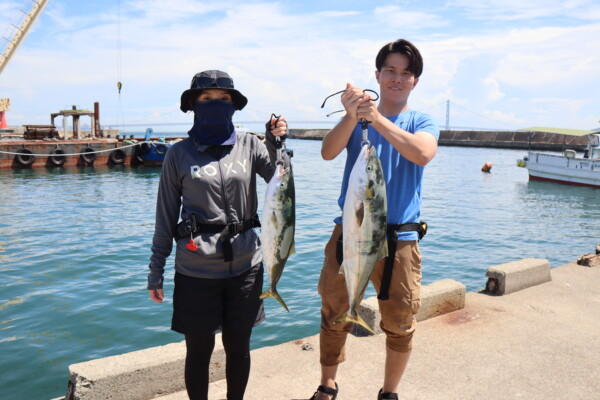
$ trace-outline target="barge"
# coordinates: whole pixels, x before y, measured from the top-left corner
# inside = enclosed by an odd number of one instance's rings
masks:
[[[19,168],[46,168],[84,166],[144,165],[149,166],[160,166],[168,149],[177,139],[170,141],[162,141],[152,137],[152,129],[148,128],[145,137],[141,139],[120,135],[118,130],[110,129],[100,129],[98,103],[95,103],[94,111],[76,109],[75,105],[71,110],[65,110],[51,114],[51,125],[26,125],[20,130],[3,129],[0,138],[0,169]],[[85,132],[80,129],[80,118],[86,116],[91,118],[91,130]],[[62,131],[57,130],[54,122],[57,117],[63,117],[63,127]],[[68,131],[67,120],[72,119],[72,131]]]

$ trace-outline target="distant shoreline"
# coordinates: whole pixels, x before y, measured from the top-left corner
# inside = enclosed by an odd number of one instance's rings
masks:
[[[481,147],[488,148],[523,149],[557,151],[561,151],[566,148],[583,151],[586,147],[588,142],[587,136],[576,136],[539,132],[517,131],[466,131],[440,130],[439,146]],[[329,129],[290,129],[288,135],[290,138],[308,140],[321,140]]]

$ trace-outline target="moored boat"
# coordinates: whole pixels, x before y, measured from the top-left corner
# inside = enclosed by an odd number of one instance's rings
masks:
[[[148,128],[143,141],[139,142],[135,152],[137,162],[146,166],[158,166],[162,165],[165,156],[167,152],[173,144],[182,139],[178,138],[168,141],[163,138],[159,138],[158,140],[152,140],[152,136],[153,132],[152,128]]]
[[[600,188],[600,134],[587,131],[561,130],[561,134],[588,135],[588,144],[582,155],[578,154],[576,150],[570,149],[566,149],[560,154],[553,154],[534,151],[529,151],[526,157],[517,161],[518,166],[528,168],[529,179],[536,180],[556,182],[567,184],[593,187]],[[548,130],[553,128],[543,128]]]
[[[51,125],[25,125],[20,134],[13,130],[2,130],[10,133],[3,134],[0,138],[0,169],[17,168],[43,168],[85,166],[141,165],[154,166],[161,165],[165,155],[173,141],[152,138],[152,128],[147,129],[145,139],[135,139],[132,135],[128,138],[113,129],[100,129],[99,116],[99,107],[97,102],[93,111],[73,109],[51,114]],[[79,119],[83,116],[91,117],[91,130],[85,132],[80,129]],[[57,130],[54,124],[54,119],[59,116],[63,116],[63,131]],[[67,118],[73,118],[72,131],[67,128]]]

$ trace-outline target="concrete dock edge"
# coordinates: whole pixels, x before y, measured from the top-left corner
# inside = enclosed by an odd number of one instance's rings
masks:
[[[143,400],[184,390],[185,386],[184,381],[185,342],[180,342],[146,349],[71,365],[69,369],[70,376],[67,393],[64,400],[73,400],[84,399],[88,400],[117,398],[122,399]],[[466,292],[465,285],[447,278],[421,287],[421,309],[416,318],[420,321],[464,308]],[[359,312],[362,317],[376,333],[382,333],[379,326],[380,318],[377,297],[370,297],[361,303]],[[225,356],[220,335],[218,335],[211,362],[210,373],[210,382],[225,379]],[[366,336],[367,330],[353,332],[358,336]]]
[[[486,292],[502,295],[513,293],[529,287],[541,284],[552,280],[550,269],[550,264],[546,259],[528,258],[495,266],[489,267],[486,273],[488,280],[486,287]]]
[[[117,399],[146,400],[161,395],[177,392],[185,389],[184,376],[184,366],[186,350],[185,341],[170,344],[75,364],[69,366],[70,377],[65,400],[90,399]],[[225,378],[225,356],[220,333],[215,340],[215,348],[211,359],[210,374],[210,382],[217,381]]]
[[[490,343],[486,335],[499,335],[503,338],[513,338],[507,332],[497,333],[507,325],[527,324],[530,318],[539,317],[536,327],[552,315],[571,315],[574,311],[561,301],[549,304],[545,296],[552,300],[559,296],[565,296],[571,303],[575,302],[579,321],[593,321],[594,317],[587,317],[585,313],[597,314],[594,305],[600,301],[593,281],[599,269],[591,268],[576,269],[576,262],[551,271],[549,262],[544,259],[528,258],[487,268],[488,285],[493,280],[495,291],[466,293],[466,286],[448,278],[421,287],[421,308],[416,317],[418,321],[424,321],[420,337],[424,340],[430,333],[436,341],[441,340],[439,335],[428,331],[452,329],[453,335],[442,336],[449,340],[459,333],[467,338],[456,343],[463,344],[476,340]],[[149,399],[159,397],[171,400],[186,398],[184,380],[185,342],[180,342],[72,365],[68,369],[70,373],[69,390],[66,399]],[[290,347],[299,352],[295,355],[305,361],[310,358],[310,365],[318,363],[318,356],[311,351],[317,348],[319,335],[252,351],[256,356],[273,352],[278,353],[277,360],[292,359]],[[223,398],[224,389],[224,353],[220,336],[216,342],[215,350],[211,362],[212,399]],[[370,297],[362,301],[359,310],[360,315],[376,333],[382,333],[379,327],[380,317],[377,297]],[[581,354],[588,354],[587,347],[594,336],[578,330],[584,338]],[[258,369],[254,373],[260,375],[258,379],[271,380],[275,373]],[[434,347],[428,357],[438,359],[442,353]],[[318,381],[318,373],[310,369],[312,383]],[[364,344],[379,336],[368,338],[354,338]],[[512,296],[489,296],[489,294],[506,294],[520,292]],[[585,296],[579,292],[579,286],[585,286]],[[480,344],[477,352],[488,348]],[[514,356],[521,362],[520,353],[516,352]],[[551,282],[555,278],[556,282],[541,286],[544,282]],[[500,320],[498,327],[492,324],[495,320]],[[264,362],[268,364],[271,356],[266,356]],[[430,364],[429,360],[423,363],[425,369]],[[248,398],[258,400],[256,393]],[[587,303],[589,311],[581,311]],[[291,378],[286,375],[284,380],[289,383]],[[573,290],[578,290],[578,295],[573,297]],[[459,358],[452,356],[451,361],[456,362]],[[465,356],[470,352],[463,350],[461,354]],[[560,337],[559,344],[567,339]],[[365,331],[354,336],[364,336]],[[304,342],[312,344],[304,348]],[[549,356],[555,357],[555,353],[549,352]],[[277,373],[287,374],[285,369]],[[555,349],[554,343],[548,348]],[[515,338],[518,343],[523,339]],[[569,331],[566,336],[574,334]]]

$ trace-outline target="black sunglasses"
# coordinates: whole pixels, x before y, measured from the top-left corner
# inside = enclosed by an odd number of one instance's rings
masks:
[[[339,94],[343,94],[346,90],[340,90],[342,91],[337,92],[326,97],[321,106],[321,108],[324,108],[326,101],[330,98]],[[374,93],[373,94],[377,97],[371,100],[376,102],[379,98],[379,94],[373,90],[369,89],[367,89],[363,90],[363,93],[368,92]],[[339,112],[343,112],[345,110],[339,110],[330,113],[326,115],[328,117],[334,114]]]
[[[232,78],[226,77],[210,77],[202,76],[200,77],[195,77],[194,79],[193,86],[196,88],[208,88],[212,87],[216,88],[233,89],[234,87]]]

